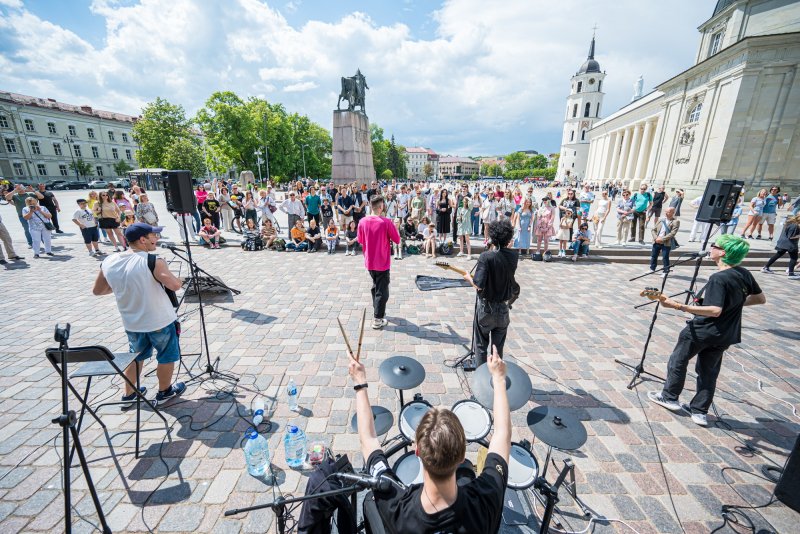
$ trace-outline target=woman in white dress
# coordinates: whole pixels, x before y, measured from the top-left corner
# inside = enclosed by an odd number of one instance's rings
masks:
[[[602,234],[605,222],[610,212],[610,201],[607,190],[603,190],[601,198],[596,201],[596,205],[597,207],[594,215],[592,218],[595,241],[594,246],[599,249],[602,249]]]

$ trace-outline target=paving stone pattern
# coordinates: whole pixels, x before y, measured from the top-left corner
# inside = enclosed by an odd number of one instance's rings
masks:
[[[523,295],[514,307],[506,354],[529,372],[534,390],[528,405],[513,414],[513,441],[532,440],[540,465],[547,450],[526,428],[526,412],[540,405],[567,408],[584,421],[590,438],[579,451],[553,453],[558,466],[567,455],[575,461],[579,495],[600,517],[621,519],[640,532],[680,532],[679,520],[687,532],[707,532],[719,524],[722,504],[746,504],[737,491],[757,505],[767,501],[774,486],[757,478],[762,464],[782,464],[800,428],[789,404],[798,405],[797,287],[778,276],[755,275],[767,294],[769,304],[744,311],[743,343],[726,354],[715,405],[722,419],[716,427],[697,428],[686,415],[674,414],[646,402],[646,392],[660,387],[654,380],[626,390],[631,373],[613,360],[639,361],[652,309],[633,310],[645,281],[627,282],[641,270],[635,266],[542,264],[524,261],[517,272]],[[268,510],[224,518],[224,510],[269,502],[275,494],[303,494],[309,472],[287,468],[281,440],[287,424],[296,424],[361,465],[357,436],[348,428],[354,409],[343,344],[335,321],[338,316],[354,338],[362,310],[369,305],[369,279],[360,256],[264,252],[244,253],[234,246],[217,251],[194,249],[199,265],[243,292],[240,296],[209,299],[205,308],[211,355],[220,358],[220,368],[242,377],[233,394],[223,380],[192,384],[183,398],[162,408],[172,430],[168,439],[162,421],[148,410],[142,414],[142,457],[134,459],[135,412],[111,407],[100,409],[108,434],[87,417],[81,435],[105,512],[115,532],[264,532],[275,528]],[[44,357],[56,321],[72,323],[71,346],[100,344],[124,352],[128,344],[112,297],[93,297],[90,290],[98,268],[71,231],[55,240],[57,253],[70,261],[32,260],[23,243],[19,251],[29,259],[26,267],[0,272],[3,300],[0,339],[0,532],[63,531],[60,430],[49,421],[60,412],[59,381]],[[397,412],[397,393],[378,382],[379,363],[394,355],[412,356],[425,366],[427,381],[404,397],[419,393],[435,406],[449,406],[471,394],[462,374],[444,365],[462,354],[470,336],[473,294],[464,288],[422,293],[413,285],[416,274],[449,275],[418,255],[393,264],[387,326],[382,332],[366,328],[363,345],[372,401]],[[240,443],[257,390],[275,401],[271,427],[262,424],[273,455],[277,487],[247,475]],[[653,331],[646,369],[662,376],[684,316],[664,309]],[[83,475],[73,469],[74,531],[91,532],[97,520]],[[794,531],[799,516],[779,503],[749,516],[761,527],[767,518],[778,532]],[[196,353],[200,346],[197,304],[185,305],[183,351]],[[564,527],[579,530],[587,523],[563,491]],[[119,380],[103,379],[92,386],[95,401],[120,396]],[[285,387],[291,376],[300,387],[300,414],[288,411]],[[594,532],[630,532],[621,523],[598,520]],[[668,281],[668,292],[685,289],[690,277],[682,272]],[[528,527],[503,527],[506,532],[532,532],[536,527],[532,517]],[[18,221],[3,207],[4,222],[15,232]],[[143,380],[154,396],[155,376]],[[195,356],[184,361],[198,372]],[[709,265],[701,270],[701,279],[714,271]],[[684,401],[694,389],[690,375]],[[474,458],[478,448],[471,444],[467,456]]]

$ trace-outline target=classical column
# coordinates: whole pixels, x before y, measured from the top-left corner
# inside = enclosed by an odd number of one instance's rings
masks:
[[[614,149],[615,149],[618,137],[617,132],[612,132],[606,136],[607,147],[605,151],[606,153],[603,161],[602,176],[603,180],[608,180],[613,177],[610,176],[611,162],[615,154]]]
[[[617,167],[615,173],[619,180],[625,181],[625,170],[627,161],[629,158],[629,152],[631,145],[631,138],[633,134],[633,127],[629,127],[624,130],[624,139]]]
[[[609,172],[609,178],[616,182],[620,179],[617,173],[617,169],[620,156],[622,139],[623,139],[623,130],[618,130],[614,133],[615,137],[613,145],[613,150]]]
[[[653,121],[648,120],[645,124],[637,163],[635,169],[635,175],[643,179],[647,178],[644,174],[647,167],[647,164],[651,150],[652,144],[652,134],[654,123]]]
[[[633,137],[630,148],[630,151],[625,169],[625,179],[630,180],[632,185],[633,179],[641,179],[637,176],[634,176],[634,172],[639,153],[641,141],[641,135],[642,129],[638,123],[633,125]]]

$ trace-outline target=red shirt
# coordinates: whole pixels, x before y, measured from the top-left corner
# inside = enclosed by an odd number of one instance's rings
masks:
[[[358,225],[357,240],[363,247],[365,266],[368,271],[389,271],[391,264],[391,251],[390,242],[400,243],[400,236],[393,222],[388,218],[372,215],[362,218]]]

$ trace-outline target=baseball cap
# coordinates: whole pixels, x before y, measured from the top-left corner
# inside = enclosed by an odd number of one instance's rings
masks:
[[[135,242],[151,233],[159,234],[163,231],[163,227],[157,226],[152,226],[148,224],[140,222],[137,222],[127,227],[124,233],[125,239],[129,242]]]

